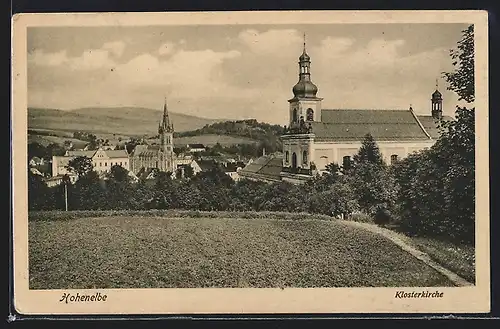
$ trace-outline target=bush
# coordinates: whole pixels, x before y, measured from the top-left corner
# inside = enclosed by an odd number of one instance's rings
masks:
[[[373,223],[374,221],[372,217],[365,213],[361,212],[355,212],[357,213],[353,213],[349,218],[349,220],[357,222],[368,223]]]
[[[374,218],[374,223],[378,225],[384,225],[389,223],[393,220],[392,215],[390,211],[384,207],[378,207],[375,213]]]

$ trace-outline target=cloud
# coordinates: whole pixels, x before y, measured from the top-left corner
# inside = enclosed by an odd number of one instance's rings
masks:
[[[165,42],[167,43],[162,44],[159,49],[158,51],[159,55],[163,56],[171,54],[174,50],[175,48],[175,44],[170,42]]]
[[[86,50],[79,56],[75,57],[68,57],[66,50],[54,53],[46,53],[41,50],[37,50],[29,54],[28,55],[28,63],[32,69],[37,66],[43,67],[46,66],[58,66],[75,70],[93,70],[112,67],[116,65],[114,61],[109,58],[109,51],[101,49],[92,49]]]
[[[100,49],[94,50],[87,50],[83,52],[81,56],[70,59],[70,68],[74,70],[94,70],[104,68],[108,68],[116,66],[113,60],[109,59],[109,51]]]
[[[115,57],[121,57],[124,51],[125,47],[125,43],[122,41],[111,41],[113,42],[108,42],[103,45],[102,49],[110,51]]]
[[[126,84],[136,88],[157,87],[155,88],[171,89],[173,93],[179,96],[204,97],[222,90],[225,86],[218,73],[218,67],[224,60],[238,58],[241,54],[237,51],[218,52],[207,49],[198,51],[190,51],[180,50],[176,52],[167,60],[163,60],[148,53],[142,54],[121,65],[116,66],[114,78],[122,84]]]
[[[240,32],[238,36],[239,41],[247,47],[253,52],[257,54],[262,54],[275,56],[279,56],[283,55],[288,56],[292,53],[295,54],[302,44],[302,38],[296,30],[292,29],[272,29],[260,34],[257,30],[251,29]]]
[[[62,64],[68,61],[67,53],[66,49],[61,51],[53,53],[46,53],[42,50],[36,50],[28,54],[28,64],[43,66],[57,66]]]

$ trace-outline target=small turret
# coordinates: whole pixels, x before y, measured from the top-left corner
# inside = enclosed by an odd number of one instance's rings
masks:
[[[431,100],[431,114],[433,118],[437,120],[441,120],[442,116],[442,102],[443,100],[441,92],[439,92],[438,87],[438,81],[436,78],[436,89],[432,95]]]

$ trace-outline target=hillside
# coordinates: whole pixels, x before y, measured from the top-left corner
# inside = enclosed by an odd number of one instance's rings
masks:
[[[158,110],[134,107],[116,107],[114,108],[84,108],[67,111],[54,109],[28,108],[28,128],[33,129],[46,129],[62,131],[84,131],[96,134],[109,133],[137,136],[144,135],[152,135],[156,134],[159,121],[161,120],[162,112]],[[220,121],[221,120],[210,119],[170,112],[171,119],[174,125],[175,130],[181,132],[195,130],[210,124]]]
[[[267,151],[274,152],[281,149],[281,143],[279,138],[283,131],[283,127],[279,125],[274,125],[266,123],[260,122],[254,119],[243,120],[231,121],[229,120],[213,123],[192,131],[180,132],[175,133],[175,138],[184,138],[196,136],[213,135],[226,135],[259,141],[262,146],[266,148]]]

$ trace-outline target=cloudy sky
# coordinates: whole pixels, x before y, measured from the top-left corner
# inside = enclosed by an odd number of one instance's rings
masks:
[[[161,109],[165,95],[171,111],[211,118],[226,118],[230,119],[253,118],[271,123],[286,124],[288,112],[288,99],[292,97],[291,89],[298,79],[298,58],[302,51],[303,33],[306,33],[308,52],[311,58],[312,81],[319,87],[318,97],[323,97],[323,108],[351,108],[406,109],[411,105],[417,113],[430,114],[430,96],[442,71],[450,71],[452,67],[449,50],[455,47],[466,24],[397,24],[329,25],[254,25],[119,27],[77,27],[29,28],[27,44],[28,54],[28,106],[67,109],[100,106],[136,106]],[[446,91],[446,81],[439,79],[440,89],[444,96],[444,113],[452,116],[458,99],[454,93]]]

